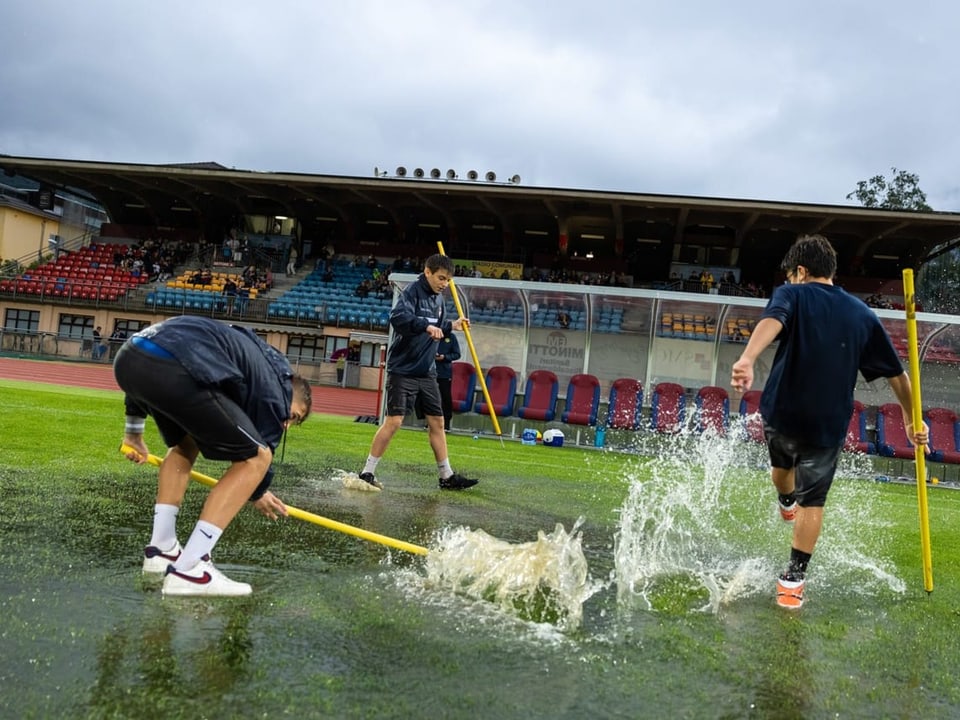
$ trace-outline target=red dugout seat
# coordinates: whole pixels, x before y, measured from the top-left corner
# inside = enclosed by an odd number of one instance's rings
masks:
[[[513,415],[513,406],[517,383],[517,374],[513,369],[507,366],[493,366],[488,369],[485,379],[487,390],[492,402],[495,413],[499,417],[505,417]],[[480,414],[491,414],[485,398],[481,397],[475,405],[475,411]]]
[[[477,380],[475,367],[471,363],[457,361],[452,363],[452,373],[451,390],[453,411],[459,413],[470,412],[473,407]]]
[[[656,385],[651,400],[651,428],[656,431],[666,433],[675,433],[681,430],[685,421],[686,399],[684,388],[676,383],[664,382]]]
[[[596,425],[600,396],[600,383],[597,377],[591,374],[582,373],[573,375],[568,384],[564,410],[561,416],[561,421],[570,424],[592,426]]]
[[[745,432],[748,439],[761,443],[765,443],[762,418],[759,414],[759,406],[762,395],[762,391],[758,390],[751,390],[744,393],[740,403],[739,412],[741,421]]]
[[[697,430],[702,433],[708,431],[721,436],[726,436],[729,425],[729,395],[724,388],[717,386],[706,386],[699,389],[696,396]]]
[[[520,418],[547,421],[551,421],[555,418],[559,384],[556,374],[551,371],[542,369],[531,372],[527,380],[523,401],[517,413]]]
[[[608,411],[606,425],[612,429],[638,430],[641,422],[643,393],[642,384],[639,380],[628,378],[619,378],[612,383],[608,401]]]

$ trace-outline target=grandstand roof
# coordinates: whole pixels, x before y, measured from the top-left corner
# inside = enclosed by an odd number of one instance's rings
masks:
[[[960,213],[879,210],[852,206],[523,186],[519,183],[437,178],[387,177],[383,172],[371,177],[360,177],[240,170],[211,162],[165,165],[81,161],[0,155],[0,166],[7,175],[20,174],[57,189],[82,189],[105,206],[113,222],[128,225],[203,228],[211,219],[249,215],[284,216],[346,223],[354,227],[369,223],[452,227],[461,238],[472,228],[497,226],[522,245],[530,235],[568,236],[572,244],[580,237],[622,241],[628,254],[635,243],[727,248],[740,257],[768,254],[775,264],[798,233],[824,232],[841,254],[841,271],[893,275],[901,267],[917,266],[935,246],[960,238]]]

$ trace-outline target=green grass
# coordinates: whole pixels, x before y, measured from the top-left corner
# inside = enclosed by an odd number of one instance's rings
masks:
[[[444,527],[478,527],[510,543],[524,543],[560,523],[570,529],[578,517],[592,577],[606,586],[586,603],[583,626],[566,636],[485,603],[423,584],[422,559],[296,520],[270,523],[248,509],[239,514],[217,547],[217,562],[256,587],[253,597],[235,601],[171,601],[139,579],[139,554],[149,535],[156,469],[129,464],[118,452],[123,420],[119,393],[0,381],[0,633],[4,647],[0,673],[0,715],[15,717],[269,717],[296,715],[307,717],[861,717],[944,718],[960,715],[957,652],[960,491],[930,488],[930,520],[935,588],[930,595],[923,590],[915,487],[838,478],[830,500],[824,534],[811,567],[808,607],[794,616],[772,606],[772,575],[789,552],[789,530],[770,516],[772,496],[766,472],[738,455],[718,473],[705,469],[711,459],[668,446],[660,459],[571,447],[545,448],[455,434],[448,439],[454,468],[481,477],[481,485],[462,493],[440,493],[425,432],[406,429],[396,437],[378,472],[387,487],[382,494],[345,491],[329,480],[334,469],[359,470],[376,427],[343,417],[319,416],[291,430],[273,489],[283,500],[302,509],[410,542],[429,545]],[[687,566],[717,566],[723,581],[745,559],[758,563],[762,579],[755,589],[711,612],[701,611],[707,592]],[[643,541],[631,567],[615,559],[615,543],[624,541],[623,517],[644,516],[640,541],[665,531],[677,562],[660,575],[644,567],[657,551]],[[182,509],[181,535],[188,532],[208,491],[194,483]],[[616,584],[635,570],[644,593],[618,592]],[[148,446],[162,456],[162,443],[148,420]],[[224,465],[200,460],[197,470],[216,477]]]

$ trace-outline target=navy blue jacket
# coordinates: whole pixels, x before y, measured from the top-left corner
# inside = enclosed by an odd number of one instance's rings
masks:
[[[289,417],[293,391],[291,379],[293,372],[286,357],[247,328],[229,325],[204,317],[176,316],[147,327],[135,334],[149,339],[175,357],[198,384],[215,387],[236,402],[253,422],[263,440],[273,452],[283,437],[284,423]],[[273,478],[272,466],[250,499],[255,500],[262,496]],[[146,413],[127,402],[127,414],[142,417]]]
[[[444,301],[441,295],[433,292],[424,274],[420,274],[417,280],[406,287],[400,294],[399,298],[390,315],[390,323],[395,333],[388,351],[387,368],[389,373],[410,377],[436,377],[435,359],[438,343],[425,331],[429,324],[436,326],[450,334],[452,322],[445,319]]]
[[[443,361],[436,361],[436,374],[438,379],[452,379],[452,363],[461,357],[460,345],[455,335],[451,332],[444,337],[438,344],[436,354],[445,356]]]

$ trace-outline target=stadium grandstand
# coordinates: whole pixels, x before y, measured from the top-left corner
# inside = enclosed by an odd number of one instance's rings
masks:
[[[415,278],[423,260],[442,244],[457,266],[456,286],[470,322],[481,367],[509,367],[517,376],[510,412],[521,409],[527,380],[538,369],[555,374],[559,418],[575,375],[596,377],[601,405],[583,438],[613,418],[608,401],[619,379],[634,378],[646,426],[662,383],[680,385],[691,414],[703,389],[727,385],[730,366],[746,342],[772,288],[784,281],[778,264],[799,234],[824,233],[839,252],[838,284],[872,303],[905,356],[901,270],[919,267],[960,239],[960,214],[882,210],[848,206],[523,186],[517,177],[498,182],[494,173],[415,168],[358,177],[239,170],[212,163],[154,165],[0,156],[0,276],[0,352],[105,363],[126,335],[169,315],[202,314],[250,326],[289,357],[313,382],[377,389],[394,291]],[[919,327],[925,405],[960,409],[960,317],[921,312]],[[888,400],[880,388],[865,385],[856,392],[873,433],[878,409]],[[457,418],[461,427],[482,428],[485,419],[472,408]],[[337,374],[335,359],[353,348],[347,372]],[[95,327],[103,327],[103,353],[92,346]]]

